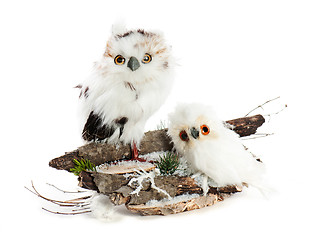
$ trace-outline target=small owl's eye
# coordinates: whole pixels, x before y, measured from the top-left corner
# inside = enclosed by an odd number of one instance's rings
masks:
[[[125,58],[123,56],[119,55],[117,55],[114,59],[115,64],[118,65],[123,65],[125,62]]]
[[[201,129],[201,133],[204,135],[208,135],[210,132],[210,130],[208,126],[207,125],[203,125],[199,128]]]
[[[180,132],[179,136],[182,141],[189,141],[189,138],[187,132],[186,134],[186,130],[185,132],[184,130]]]
[[[143,58],[142,61],[142,63],[146,63],[144,64],[151,62],[152,58],[150,54],[146,53]]]

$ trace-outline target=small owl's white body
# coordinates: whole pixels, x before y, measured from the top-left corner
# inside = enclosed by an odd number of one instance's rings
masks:
[[[81,86],[80,102],[82,123],[83,129],[82,135],[85,140],[90,141],[107,141],[111,143],[123,142],[125,144],[134,143],[138,145],[143,136],[145,124],[149,117],[156,112],[165,101],[170,92],[173,80],[173,72],[174,64],[170,48],[166,43],[161,34],[139,30],[128,31],[123,29],[118,28],[117,32],[113,32],[113,34],[107,43],[106,51],[101,60],[96,63],[92,74]],[[147,54],[150,58],[150,62],[143,60]]]
[[[250,152],[246,151],[240,140],[238,135],[234,132],[226,127],[222,121],[218,119],[214,113],[210,109],[210,107],[199,104],[185,104],[177,107],[175,112],[170,115],[169,119],[170,123],[169,128],[169,134],[173,140],[176,149],[187,161],[190,165],[194,173],[200,172],[211,178],[218,187],[229,185],[246,183],[256,186],[260,184],[261,177],[264,171],[264,167],[262,163],[257,161]],[[183,135],[183,141],[180,136],[183,130],[188,136]],[[204,128],[205,132],[200,128]]]

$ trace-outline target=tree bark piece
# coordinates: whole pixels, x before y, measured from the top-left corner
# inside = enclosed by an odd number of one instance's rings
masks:
[[[75,166],[73,160],[74,162],[74,159],[78,160],[82,158],[79,156],[79,152],[80,151],[76,150],[75,151],[67,153],[64,155],[60,157],[53,159],[49,162],[49,166],[55,168],[59,170],[66,170],[68,171]]]
[[[49,162],[49,166],[57,169],[70,171],[70,168],[74,167],[73,159],[80,159],[82,158],[89,159],[93,164],[98,165],[102,164],[106,162],[115,161],[121,159],[130,159],[131,155],[130,146],[120,144],[116,146],[103,143],[97,143],[93,142],[80,147],[76,150],[54,159]],[[167,129],[150,131],[145,134],[141,142],[140,149],[140,155],[160,151],[171,151],[173,147],[172,141],[167,134]],[[226,121],[227,125],[241,137],[250,135],[255,133],[258,127],[260,127],[265,121],[264,117],[261,115],[252,116]]]
[[[249,117],[245,117],[232,120],[226,121],[227,124],[231,125],[231,129],[237,133],[241,137],[243,137],[251,135],[256,133],[257,128],[261,126],[265,121],[264,117],[263,116],[259,114],[260,115],[257,115]]]
[[[97,191],[99,190],[94,181],[94,177],[91,174],[91,173],[84,171],[82,171],[79,175],[78,179],[80,187],[92,190]]]

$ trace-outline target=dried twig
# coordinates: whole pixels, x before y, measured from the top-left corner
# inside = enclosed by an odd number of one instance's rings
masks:
[[[250,140],[254,139],[261,138],[269,136],[274,135],[274,133],[257,133],[250,135],[251,136],[240,138],[243,140]]]
[[[79,205],[87,203],[84,201],[79,201],[81,200],[85,200],[90,198],[92,196],[86,196],[78,198],[68,200],[64,201],[55,200],[45,197],[38,192],[34,186],[33,182],[31,181],[32,186],[33,190],[33,191],[26,187],[25,188],[39,197],[47,201],[51,202],[55,204],[60,205],[62,204],[63,206],[70,205]],[[66,205],[63,205],[64,204]]]
[[[59,188],[52,184],[48,183],[45,183],[48,185],[64,193],[80,193],[89,192],[87,191],[80,191],[82,190],[74,191],[66,191]]]
[[[262,104],[257,106],[257,107],[248,112],[245,116],[246,117],[251,113],[260,108],[263,109],[263,106],[272,101],[276,100],[280,98],[280,96],[277,97],[273,99],[269,100]]]
[[[92,197],[91,196],[91,195],[81,197],[68,200],[64,201],[54,200],[41,195],[35,187],[33,183],[33,181],[31,181],[32,190],[27,187],[25,187],[27,190],[39,197],[47,201],[57,205],[60,207],[68,207],[79,208],[77,209],[71,209],[71,212],[55,212],[42,207],[42,209],[48,212],[56,214],[69,215],[73,215],[86,213],[91,212],[90,208],[88,206],[91,204],[85,200],[87,200]],[[65,193],[69,193],[67,192],[57,188],[59,190]],[[53,184],[49,186],[53,186],[56,188]],[[82,193],[80,192],[75,192],[78,193]]]
[[[261,116],[265,116],[270,118],[272,115],[276,115],[280,113],[285,110],[286,107],[287,109],[287,104],[285,104],[285,105],[282,109],[277,112],[264,115]],[[269,120],[270,122],[270,119]]]
[[[42,207],[42,209],[46,211],[54,214],[65,215],[75,215],[89,213],[92,211],[90,210],[88,210],[76,212],[64,212],[52,211]]]

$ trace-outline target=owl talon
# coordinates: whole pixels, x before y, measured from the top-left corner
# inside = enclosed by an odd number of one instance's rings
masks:
[[[139,157],[139,155],[137,147],[135,142],[133,142],[132,147],[132,155],[131,159],[127,160],[128,161],[135,161],[144,162],[148,162],[153,163],[153,161],[147,161],[146,159],[142,158]]]

